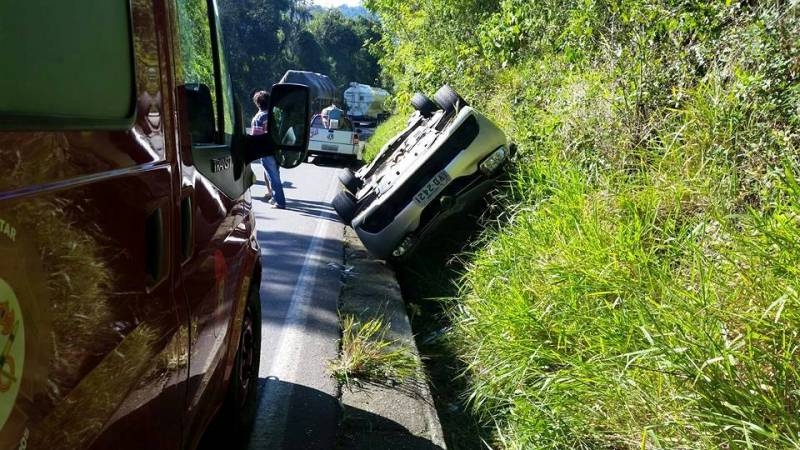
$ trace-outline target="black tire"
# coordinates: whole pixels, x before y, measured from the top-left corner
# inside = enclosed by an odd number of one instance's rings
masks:
[[[454,90],[447,84],[441,87],[434,95],[434,101],[444,110],[448,112],[454,111],[468,105],[468,103]]]
[[[435,111],[439,109],[436,104],[427,97],[418,92],[413,95],[411,102],[414,108],[419,111],[422,116],[426,117],[430,117]]]
[[[257,410],[258,392],[258,379],[260,360],[261,334],[261,305],[259,291],[260,287],[254,282],[251,286],[242,321],[239,344],[236,354],[225,404],[221,413],[221,419],[227,421],[226,432],[229,439],[240,441],[246,440],[252,427]]]
[[[357,208],[357,203],[353,194],[347,191],[342,191],[333,199],[332,204],[337,213],[346,225],[350,225],[352,220],[355,216]]]
[[[346,190],[355,195],[362,185],[362,181],[357,178],[352,170],[348,169],[340,172],[338,176],[339,180]]]

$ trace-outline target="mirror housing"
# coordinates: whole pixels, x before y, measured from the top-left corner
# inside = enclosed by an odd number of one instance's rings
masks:
[[[295,167],[304,161],[306,157],[309,139],[311,113],[310,100],[310,89],[304,85],[285,83],[281,83],[273,86],[270,93],[270,105],[268,111],[267,133],[245,136],[245,159],[248,163],[269,155],[274,155],[281,167],[288,168]]]
[[[213,143],[215,139],[214,107],[210,89],[206,84],[194,83],[188,83],[183,86],[183,92],[185,97],[189,126],[189,132],[193,143]]]

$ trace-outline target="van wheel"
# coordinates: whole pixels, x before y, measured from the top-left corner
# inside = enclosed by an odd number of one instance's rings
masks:
[[[355,195],[362,185],[361,181],[357,178],[352,170],[348,169],[338,174],[339,180],[346,190]]]
[[[430,117],[435,111],[439,109],[436,104],[427,97],[421,93],[417,92],[413,96],[411,100],[413,107],[420,112],[423,117]]]
[[[357,207],[357,203],[353,193],[346,191],[342,191],[333,199],[332,204],[337,213],[346,225],[350,225],[356,213]]]
[[[239,344],[236,354],[225,404],[221,412],[223,420],[228,420],[226,433],[229,437],[242,442],[247,439],[257,411],[257,396],[261,340],[261,305],[259,293],[260,286],[251,285],[242,321]]]
[[[444,110],[450,112],[465,106],[469,104],[455,91],[449,85],[445,84],[434,94],[434,101]]]

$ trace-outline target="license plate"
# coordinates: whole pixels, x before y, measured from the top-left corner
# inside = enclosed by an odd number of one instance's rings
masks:
[[[421,205],[425,206],[429,200],[439,194],[446,186],[450,179],[448,175],[445,171],[442,171],[437,174],[415,195],[414,200]]]
[[[338,151],[338,147],[337,145],[323,144],[322,145],[322,150],[329,151],[337,152]]]

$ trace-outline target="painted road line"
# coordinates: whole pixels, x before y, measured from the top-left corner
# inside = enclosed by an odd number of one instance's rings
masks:
[[[296,380],[300,353],[303,349],[304,330],[313,297],[313,291],[318,281],[318,270],[323,264],[322,249],[325,237],[329,236],[334,226],[341,225],[323,217],[324,211],[316,215],[317,222],[313,236],[305,253],[303,264],[292,293],[289,306],[278,336],[271,364],[267,367],[264,363],[267,358],[262,346],[262,361],[259,377],[265,380],[258,407],[258,417],[248,446],[249,450],[260,450],[284,448],[290,402],[294,391],[293,384]],[[332,199],[338,186],[338,179],[335,175],[331,180],[324,198],[328,202]],[[267,325],[261,325],[263,330]]]
[[[293,358],[302,348],[303,328],[308,316],[307,306],[313,299],[311,295],[317,281],[317,272],[323,262],[321,249],[324,237],[329,235],[331,227],[339,225],[330,220],[323,219],[320,213],[317,217],[317,225],[305,256],[302,268],[297,280],[290,302],[285,321],[280,334],[273,361],[268,370],[264,375],[278,378],[285,381],[293,380],[297,369],[297,358]],[[332,198],[338,185],[338,177],[332,177],[325,198],[327,202]]]

